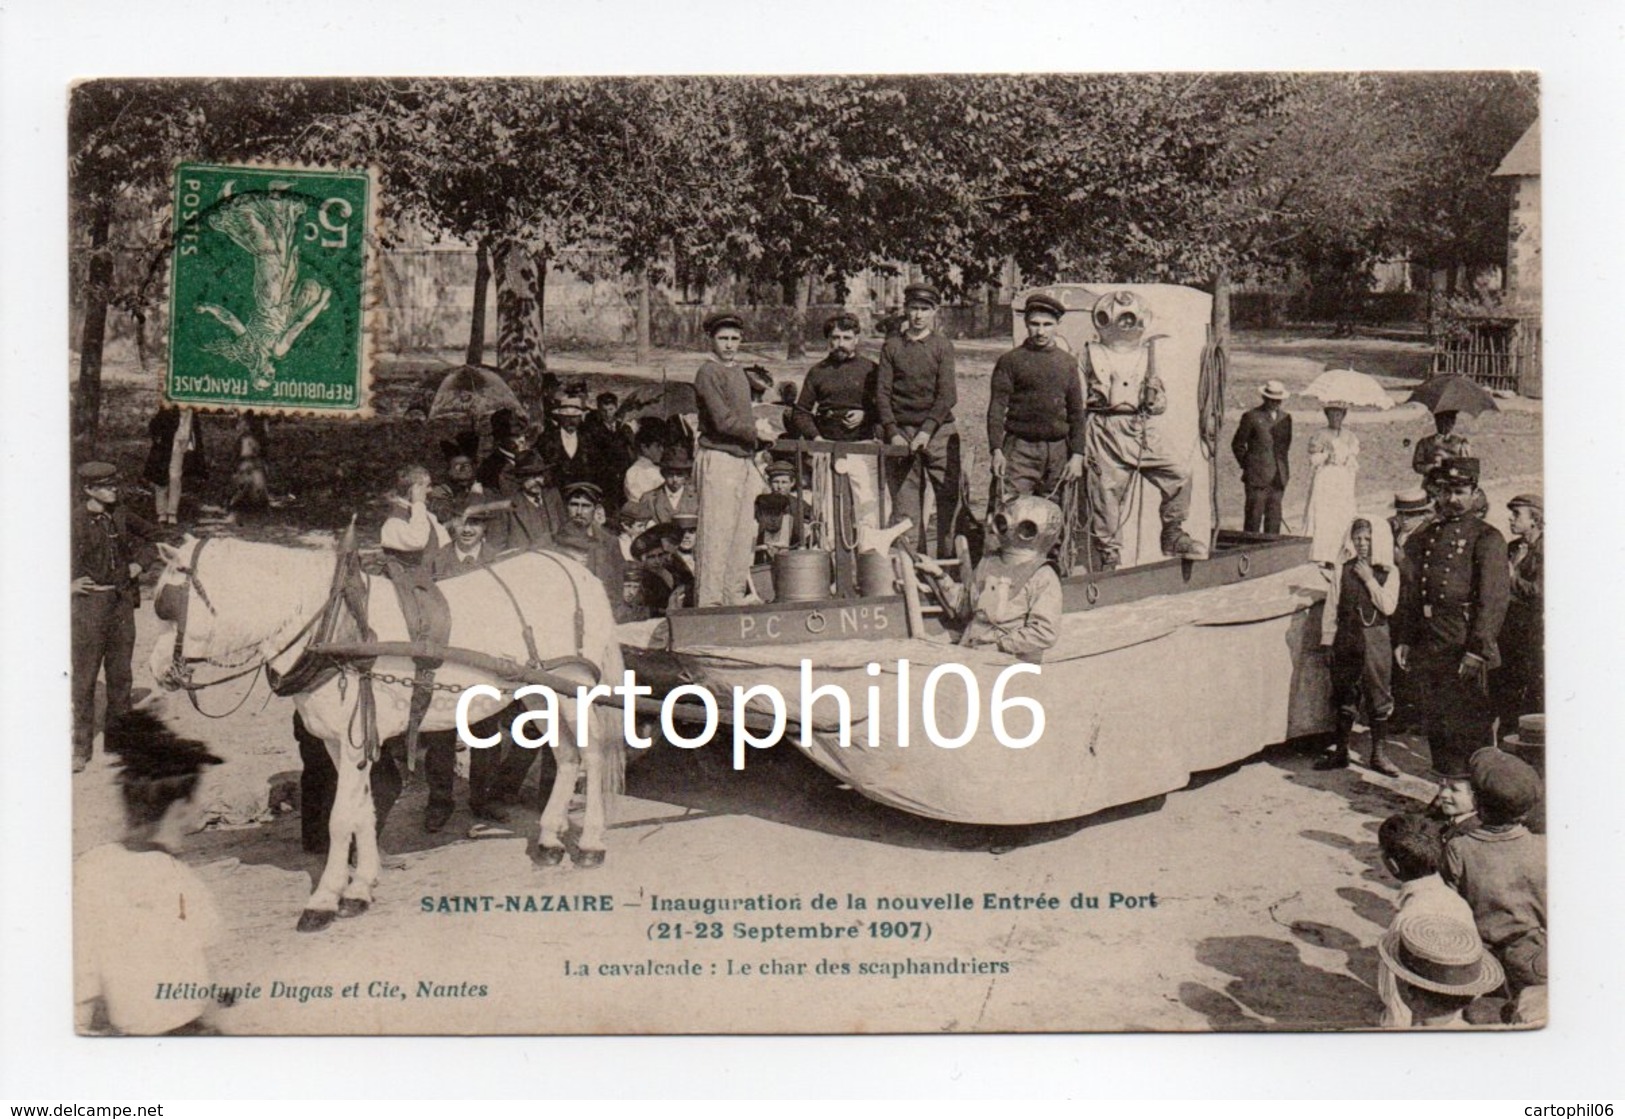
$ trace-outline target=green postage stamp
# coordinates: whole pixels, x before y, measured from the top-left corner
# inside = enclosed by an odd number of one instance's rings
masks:
[[[220,166],[188,163],[177,165],[175,180],[175,252],[171,283],[169,363],[164,396],[173,403],[186,406],[347,415],[368,414],[369,348],[366,319],[367,234],[375,200],[368,172]]]

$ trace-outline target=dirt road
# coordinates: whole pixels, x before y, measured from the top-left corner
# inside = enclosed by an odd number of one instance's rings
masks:
[[[231,929],[216,958],[214,982],[261,989],[220,1014],[229,1032],[576,1032],[1110,1029],[1207,1030],[1362,1028],[1376,1024],[1375,940],[1392,915],[1393,884],[1378,867],[1375,829],[1387,813],[1418,806],[1431,789],[1419,776],[1390,781],[1360,769],[1316,774],[1307,755],[1283,745],[1165,796],[1077,821],[1019,832],[941,825],[868,803],[784,746],[753,758],[745,773],[731,773],[721,745],[693,753],[659,745],[631,770],[602,870],[538,870],[526,856],[535,818],[517,823],[512,838],[466,839],[472,820],[461,808],[444,834],[422,833],[423,784],[411,783],[382,835],[399,864],[383,873],[372,912],[312,936],[293,931],[318,865],[300,850],[297,816],[197,833],[187,856],[214,889]],[[254,698],[229,720],[207,721],[177,699],[165,700],[167,714],[230,758],[211,778],[208,796],[229,820],[263,811],[269,790],[298,771],[287,700]],[[116,834],[110,773],[101,758],[75,781],[77,850]],[[655,898],[773,899],[794,909],[656,912]],[[777,925],[858,930],[858,937],[761,940]],[[1409,774],[1425,773],[1425,758],[1408,739],[1400,761]],[[694,975],[614,975],[653,964],[696,970]],[[612,911],[580,910],[580,894],[611,897]],[[149,649],[156,621],[143,611],[140,649]],[[205,707],[222,710],[237,697],[207,693]],[[910,966],[958,973],[892,975]],[[1064,732],[1043,745],[1067,748]]]

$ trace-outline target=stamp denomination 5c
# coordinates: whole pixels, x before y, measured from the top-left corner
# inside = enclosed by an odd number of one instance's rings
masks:
[[[165,396],[181,405],[347,414],[367,413],[368,349],[365,325],[366,236],[373,201],[370,178],[365,171],[292,170],[181,163],[175,173],[175,249],[170,312],[170,354]]]

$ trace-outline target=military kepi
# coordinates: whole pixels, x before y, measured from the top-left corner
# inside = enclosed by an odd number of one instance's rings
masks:
[[[904,290],[904,303],[905,307],[911,304],[922,304],[931,308],[937,308],[941,302],[940,293],[932,286],[925,284],[912,284],[906,286]]]
[[[713,336],[719,331],[726,328],[733,328],[743,332],[744,324],[742,317],[732,312],[715,312],[704,319],[702,325],[705,333],[709,336]]]
[[[1450,459],[1435,467],[1429,472],[1428,481],[1432,484],[1478,484],[1480,476],[1480,463],[1477,458],[1463,457]]]
[[[112,484],[117,480],[117,468],[110,463],[99,461],[93,461],[82,464],[77,471],[78,476],[82,484],[86,486],[96,486]]]
[[[1023,311],[1023,316],[1030,316],[1036,313],[1042,313],[1052,315],[1058,319],[1066,313],[1066,307],[1057,297],[1040,292],[1029,295],[1026,300]]]

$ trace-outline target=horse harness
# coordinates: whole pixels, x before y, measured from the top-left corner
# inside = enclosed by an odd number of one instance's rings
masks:
[[[200,540],[188,564],[175,569],[187,578],[184,587],[167,587],[158,594],[154,612],[177,625],[172,658],[164,683],[185,690],[195,710],[210,718],[225,718],[242,707],[254,685],[232,710],[216,716],[201,710],[196,692],[264,671],[273,694],[288,696],[312,690],[348,668],[356,672],[361,686],[355,715],[361,717],[366,763],[376,762],[381,753],[371,681],[412,686],[415,694],[437,690],[459,694],[463,689],[425,679],[422,670],[407,678],[374,670],[378,654],[398,655],[396,647],[379,641],[368,623],[369,586],[351,533],[339,547],[329,593],[323,607],[276,652],[226,676],[200,683],[193,680],[193,665],[203,662],[229,668],[208,657],[185,657],[184,646],[190,593],[194,593],[214,617],[217,613],[199,576],[200,559],[209,539]],[[581,597],[574,580],[555,555],[539,552],[555,562],[572,587],[574,654],[546,659],[541,658],[532,627],[510,585],[489,565],[482,569],[498,584],[516,614],[527,651],[526,665],[443,644],[413,643],[406,655],[436,658],[519,680],[537,681],[566,664],[588,668],[595,684],[599,678],[599,668],[584,657],[585,619]],[[286,673],[278,673],[270,664],[314,632],[313,638]],[[362,640],[354,646],[340,643],[338,629],[346,619],[353,622]],[[179,589],[179,605],[165,595]],[[409,738],[418,720],[410,719]]]
[[[224,718],[239,710],[253,690],[253,683],[231,710],[217,715],[204,711],[198,703],[197,692],[269,669],[270,662],[280,657],[305,637],[322,617],[320,613],[307,622],[278,651],[228,675],[200,683],[193,679],[193,665],[204,663],[225,668],[236,668],[209,657],[186,657],[184,652],[189,610],[189,592],[193,592],[214,617],[217,613],[197,573],[201,556],[209,540],[199,540],[188,565],[176,567],[176,572],[187,576],[184,587],[165,587],[155,596],[154,610],[161,619],[173,621],[176,627],[171,663],[161,683],[184,690],[194,709],[207,718]],[[178,601],[165,597],[172,591],[180,591]]]

